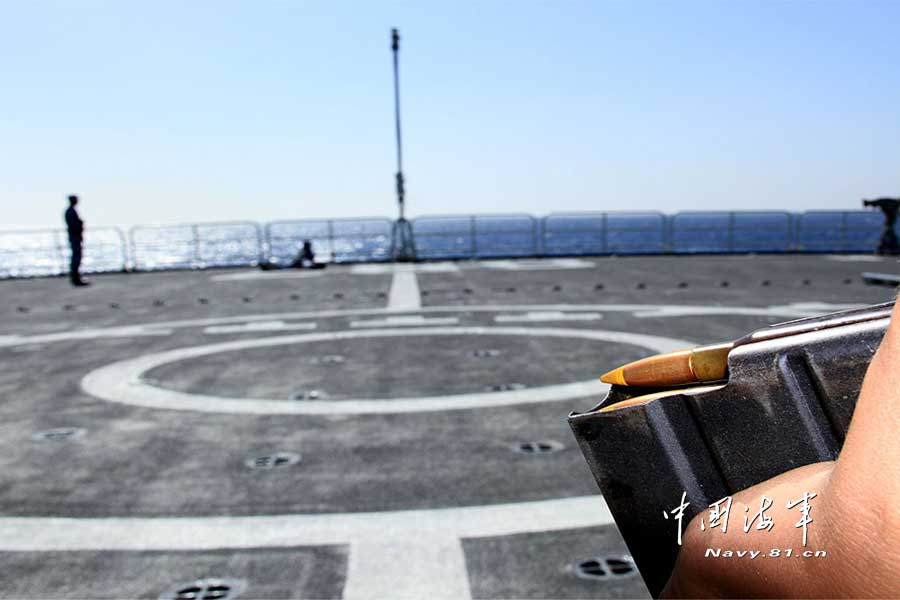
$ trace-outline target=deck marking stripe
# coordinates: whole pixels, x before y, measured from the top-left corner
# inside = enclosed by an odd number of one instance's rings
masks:
[[[841,262],[882,262],[887,259],[885,257],[872,255],[861,255],[858,254],[854,255],[825,255],[826,260]]]
[[[186,393],[149,385],[140,378],[148,370],[172,362],[226,352],[283,345],[364,338],[457,335],[499,335],[574,338],[637,345],[655,352],[666,352],[692,346],[692,342],[672,338],[627,332],[602,330],[525,327],[427,327],[429,328],[361,329],[247,339],[187,347],[149,354],[112,363],[86,374],[80,383],[83,391],[95,397],[110,401],[148,408],[236,414],[379,414],[470,409],[518,404],[557,401],[601,395],[608,390],[608,385],[595,379],[578,382],[499,392],[485,392],[425,397],[330,400],[312,400],[297,402],[269,399],[238,398]]]
[[[120,551],[155,550],[204,550],[234,548],[292,547],[343,544],[386,540],[476,538],[593,527],[613,523],[612,516],[601,495],[491,505],[395,511],[232,517],[120,517],[98,518],[42,517],[0,517],[0,551],[56,551],[99,550]]]
[[[477,268],[481,268],[514,271],[557,270],[562,269],[586,269],[595,267],[595,262],[582,259],[574,258],[564,258],[560,259],[527,259],[505,260],[482,260],[471,263],[466,266]]]
[[[321,276],[324,273],[320,270],[316,271],[286,270],[273,272],[269,271],[254,270],[234,273],[211,275],[210,281],[218,282],[279,279],[302,279]]]
[[[859,304],[830,304],[815,302],[808,303],[795,303],[785,306],[771,306],[767,308],[733,307],[716,307],[666,305],[662,306],[648,306],[643,309],[634,311],[633,316],[640,318],[661,318],[687,316],[737,315],[756,316],[782,316],[793,317],[816,316],[852,308],[861,308],[867,305]]]
[[[389,598],[414,600],[427,599],[470,600],[471,594],[467,570],[461,542],[457,537],[433,535],[425,537],[415,532],[410,532],[408,537],[398,539],[357,541],[351,544],[343,595],[344,600],[365,600]]]
[[[429,318],[419,315],[412,315],[410,316],[390,316],[384,319],[356,320],[350,321],[351,328],[376,328],[402,326],[451,325],[457,325],[460,319],[453,317],[447,317]]]
[[[351,269],[351,274],[356,275],[376,275],[391,274],[395,272],[398,267],[425,273],[458,273],[460,269],[455,262],[429,262],[428,263],[406,264],[399,264],[395,263],[383,264],[375,263],[354,265]]]
[[[168,328],[163,324],[145,324],[147,325],[114,327],[93,329],[79,329],[54,333],[28,336],[11,336],[11,339],[0,339],[0,347],[27,344],[41,344],[65,341],[73,341],[103,338],[115,338],[145,336],[168,336],[173,333],[172,329]]]
[[[299,330],[313,330],[317,328],[317,324],[309,322],[303,323],[286,323],[277,319],[276,321],[268,321],[250,322],[242,324],[232,325],[209,326],[204,329],[202,333],[210,335],[240,333],[273,332]]]
[[[533,311],[523,314],[502,314],[494,317],[494,321],[500,323],[523,322],[540,322],[563,321],[595,321],[603,318],[602,313],[590,312],[567,313],[560,311]]]
[[[534,311],[568,311],[631,312],[646,317],[659,317],[680,316],[664,312],[668,310],[691,310],[691,315],[741,315],[783,317],[794,318],[820,315],[841,310],[846,306],[864,307],[864,304],[848,305],[835,305],[821,303],[820,308],[811,309],[806,302],[784,305],[772,305],[765,307],[720,307],[689,305],[621,304],[594,304],[574,305],[564,304],[542,305],[473,305],[425,306],[418,309],[418,313],[464,313]],[[128,337],[138,335],[170,335],[169,329],[184,328],[280,319],[285,320],[320,319],[390,314],[390,310],[386,308],[365,308],[279,313],[254,314],[171,321],[153,322],[137,325],[84,329],[76,329],[48,334],[27,335],[21,334],[10,334],[5,340],[0,338],[0,347],[29,344],[61,342],[109,337]]]
[[[388,310],[395,311],[418,310],[421,306],[421,299],[416,274],[411,265],[395,265],[393,277],[388,300]],[[411,267],[407,269],[401,267],[405,266]]]

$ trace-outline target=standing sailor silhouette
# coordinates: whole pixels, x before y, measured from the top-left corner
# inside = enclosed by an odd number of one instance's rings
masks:
[[[84,223],[77,212],[76,207],[79,201],[78,196],[74,195],[68,196],[69,206],[65,213],[65,219],[71,251],[70,274],[70,280],[73,286],[78,287],[86,287],[91,283],[82,279],[79,271],[82,258],[82,252]]]

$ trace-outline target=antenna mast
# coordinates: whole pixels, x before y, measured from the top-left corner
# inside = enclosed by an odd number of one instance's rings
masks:
[[[392,43],[394,82],[395,116],[395,122],[397,153],[397,162],[396,185],[399,215],[393,226],[392,238],[392,258],[397,261],[412,261],[416,260],[416,255],[411,224],[405,218],[405,182],[402,170],[402,144],[400,114],[399,76],[399,43],[400,37],[398,31],[395,27],[392,31]]]

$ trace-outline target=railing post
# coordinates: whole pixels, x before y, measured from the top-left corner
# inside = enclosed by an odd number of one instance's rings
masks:
[[[735,212],[730,210],[729,214],[728,239],[728,249],[729,253],[734,253],[734,234]]]
[[[114,229],[116,233],[119,240],[122,258],[122,271],[126,272],[130,270],[129,258],[128,253],[128,247],[125,235],[123,231],[119,227],[115,227]]]
[[[791,252],[796,252],[796,240],[795,229],[796,213],[792,212],[787,212],[787,246],[786,251]]]
[[[541,245],[541,256],[547,256],[547,218],[551,215],[545,215],[537,220],[539,224],[538,231],[538,239],[540,239]]]
[[[257,264],[263,264],[265,261],[265,257],[264,240],[262,230],[260,224],[254,221],[252,224],[255,231],[256,236],[257,250]]]
[[[193,249],[193,267],[196,268],[199,266],[200,262],[199,235],[199,230],[198,225],[194,224],[191,226]]]
[[[272,250],[271,231],[271,227],[272,223],[265,223],[263,226],[263,230],[265,250],[264,260],[267,262],[271,262],[272,258]]]
[[[608,233],[608,212],[603,212],[601,218],[601,254],[609,254]]]
[[[336,262],[335,243],[334,237],[333,220],[329,219],[325,222],[327,223],[327,228],[329,244],[330,262],[335,263]]]
[[[139,262],[137,250],[134,238],[135,234],[136,226],[132,226],[128,231],[127,235],[131,258],[132,262],[132,266],[133,270],[137,271],[139,270],[138,263]]]
[[[848,212],[844,211],[842,214],[841,237],[841,249],[846,251],[848,246],[847,236],[847,232],[848,224],[847,225],[848,217]]]
[[[790,229],[792,249],[796,252],[801,252],[800,237],[800,222],[802,217],[802,213],[793,213],[791,216]]]
[[[470,229],[471,251],[471,258],[477,258],[477,242],[476,235],[477,237],[476,216],[471,214],[470,219]]]
[[[671,216],[663,214],[662,216],[663,222],[663,253],[674,253],[674,232],[675,220],[677,217],[677,213]]]

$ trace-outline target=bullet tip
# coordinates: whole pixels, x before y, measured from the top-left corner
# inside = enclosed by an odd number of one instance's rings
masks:
[[[618,368],[602,375],[600,378],[601,382],[617,385],[626,385],[623,370],[622,368]]]

